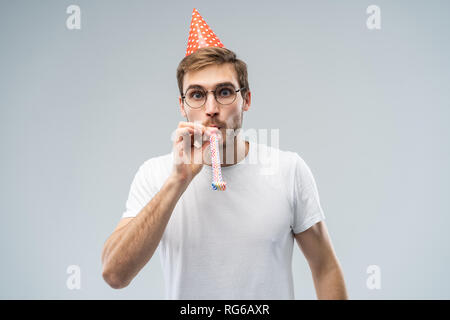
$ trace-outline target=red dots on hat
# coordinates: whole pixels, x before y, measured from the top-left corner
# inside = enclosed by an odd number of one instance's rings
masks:
[[[191,54],[200,48],[207,47],[225,47],[218,38],[206,23],[197,10],[194,7],[192,14],[190,29],[186,52],[186,56]]]

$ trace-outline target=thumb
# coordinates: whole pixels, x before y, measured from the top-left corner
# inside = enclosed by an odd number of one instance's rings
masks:
[[[202,146],[202,151],[203,151],[210,145],[210,141],[209,140],[205,142],[204,142]]]

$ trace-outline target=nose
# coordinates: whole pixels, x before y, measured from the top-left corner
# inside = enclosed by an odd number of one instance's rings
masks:
[[[218,102],[216,100],[213,92],[208,92],[206,97],[205,108],[205,112],[208,116],[213,117],[219,114],[220,110],[220,106]]]

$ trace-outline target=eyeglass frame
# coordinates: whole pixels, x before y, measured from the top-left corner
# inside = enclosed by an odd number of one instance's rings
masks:
[[[233,101],[227,104],[220,103],[217,99],[216,92],[217,89],[222,88],[223,88],[223,86],[219,86],[212,90],[204,90],[202,87],[201,89],[197,88],[197,89],[202,91],[205,92],[205,99],[204,103],[200,106],[196,108],[189,105],[186,100],[186,95],[190,88],[186,90],[186,91],[181,97],[184,103],[185,101],[186,103],[186,105],[193,109],[200,109],[206,104],[209,91],[210,92],[212,92],[216,101],[221,105],[229,105],[233,103],[236,99],[237,95],[237,93]],[[242,90],[246,89],[246,87],[242,87],[233,91],[236,93],[241,92],[242,95]]]

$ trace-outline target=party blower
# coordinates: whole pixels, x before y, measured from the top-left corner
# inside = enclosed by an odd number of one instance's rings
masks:
[[[210,136],[210,146],[212,174],[212,189],[220,191],[226,191],[226,182],[222,180],[220,160],[219,153],[219,146],[217,133],[213,132]]]

